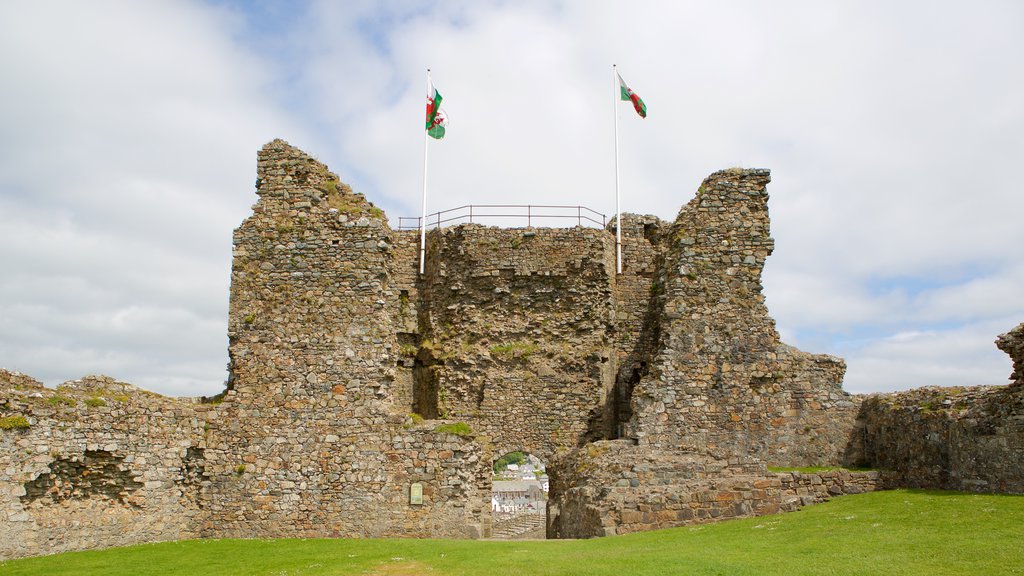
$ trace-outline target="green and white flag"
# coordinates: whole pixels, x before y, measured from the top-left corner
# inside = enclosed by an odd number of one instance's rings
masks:
[[[440,108],[442,96],[428,79],[428,90],[426,108],[426,123],[425,127],[428,135],[436,139],[442,139],[445,134],[445,128],[447,124],[447,116],[444,110]]]
[[[636,111],[641,118],[646,118],[646,106],[640,97],[628,87],[619,74],[618,76],[620,91],[620,99],[623,101],[631,101]]]

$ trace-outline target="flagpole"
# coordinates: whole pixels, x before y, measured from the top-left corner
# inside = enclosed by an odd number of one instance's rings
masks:
[[[620,87],[616,67],[613,63],[613,105],[615,133],[615,191],[616,213],[616,270],[618,274],[622,274],[621,233],[621,216],[619,186],[619,157],[618,134],[618,106]]]
[[[425,232],[426,210],[427,188],[428,133],[425,128],[423,132],[424,138],[423,186],[422,195],[422,206],[420,222],[420,248],[419,273],[422,277],[425,267]],[[430,69],[427,69],[426,79],[428,96],[431,84],[430,79]]]

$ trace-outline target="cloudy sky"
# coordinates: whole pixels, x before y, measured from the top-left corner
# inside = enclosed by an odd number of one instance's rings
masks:
[[[424,73],[430,66],[450,119],[447,139],[430,145],[430,211],[471,203],[584,204],[610,216],[614,211],[612,63],[648,105],[648,119],[640,120],[625,102],[619,108],[623,210],[672,218],[709,172],[732,166],[771,168],[770,203],[776,250],[764,269],[766,300],[785,341],[809,351],[844,356],[849,366],[845,387],[852,392],[905,389],[925,385],[1002,384],[1012,369],[992,341],[1024,320],[1024,197],[1019,170],[1024,167],[1024,3],[1013,1],[690,2],[548,1],[321,2],[0,0],[0,367],[25,372],[51,385],[97,372],[171,395],[215,394],[226,379],[231,234],[253,205],[256,150],[278,136],[314,155],[394,217],[418,215],[422,182]]]

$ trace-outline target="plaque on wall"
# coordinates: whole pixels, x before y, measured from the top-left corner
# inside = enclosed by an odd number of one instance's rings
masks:
[[[413,483],[410,488],[410,504],[415,505],[423,505],[423,487],[421,483]]]

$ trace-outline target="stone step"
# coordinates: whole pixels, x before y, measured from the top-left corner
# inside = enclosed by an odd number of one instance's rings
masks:
[[[536,532],[542,530],[545,525],[546,519],[545,515],[539,514],[524,514],[512,518],[495,523],[492,530],[492,538],[499,539],[514,539],[532,532]]]

